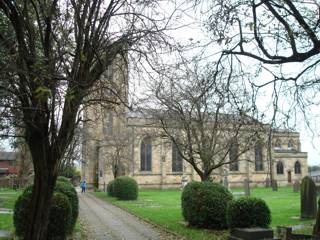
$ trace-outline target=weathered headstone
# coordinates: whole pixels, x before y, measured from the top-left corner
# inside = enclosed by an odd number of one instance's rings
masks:
[[[244,188],[245,196],[250,196],[250,181],[247,179],[245,179],[244,182]]]
[[[316,222],[313,229],[313,235],[316,237],[320,238],[320,201],[319,201],[317,214],[316,218]]]
[[[257,227],[253,228],[237,228],[231,229],[229,238],[227,239],[232,240],[239,240],[237,239],[246,240],[252,240],[273,239],[273,231],[272,229],[268,229]]]
[[[287,227],[277,226],[277,235],[279,239],[284,240],[291,240],[292,230],[292,228],[291,227]]]
[[[224,187],[228,189],[229,186],[228,177],[226,174],[224,177],[223,183]]]
[[[299,180],[295,180],[293,186],[293,192],[299,192],[300,190],[300,184]]]
[[[184,187],[188,184],[188,180],[186,176],[182,176],[181,181],[181,188],[184,189]]]
[[[277,180],[272,180],[272,190],[274,191],[278,191],[278,187]]]
[[[269,179],[267,176],[265,184],[266,188],[269,188],[271,185],[270,177]]]
[[[301,218],[312,218],[312,219],[316,217],[317,209],[317,201],[316,188],[315,184],[311,178],[307,176],[302,179],[300,195],[301,207]]]

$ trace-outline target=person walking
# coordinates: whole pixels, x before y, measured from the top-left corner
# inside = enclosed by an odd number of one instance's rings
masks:
[[[81,193],[85,193],[86,189],[86,182],[84,179],[81,184],[81,190],[82,188]]]

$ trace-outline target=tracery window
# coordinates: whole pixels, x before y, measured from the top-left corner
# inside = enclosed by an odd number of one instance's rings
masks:
[[[295,174],[301,174],[301,165],[299,161],[296,161],[294,167]]]
[[[280,161],[276,163],[278,164],[276,166],[277,170],[277,174],[283,174],[284,172],[284,167],[282,162]]]
[[[258,171],[263,171],[263,151],[262,146],[261,144],[257,144],[255,147],[255,170]]]
[[[182,172],[183,170],[183,160],[181,154],[179,152],[178,148],[176,144],[172,143],[172,172]]]
[[[151,171],[152,159],[152,142],[150,137],[146,137],[141,141],[140,150],[141,170],[142,171]]]
[[[237,141],[235,141],[231,144],[229,152],[229,159],[230,163],[229,167],[230,171],[239,171],[238,153],[238,145]]]

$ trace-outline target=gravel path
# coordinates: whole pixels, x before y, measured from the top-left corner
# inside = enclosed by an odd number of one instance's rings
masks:
[[[147,240],[156,240],[160,239],[160,234],[153,228],[145,223],[143,223],[138,219],[132,215],[121,209],[117,207],[99,199],[95,197],[90,194],[86,193],[87,194],[79,194],[80,206],[80,216],[84,223],[90,237],[90,239],[101,240]]]

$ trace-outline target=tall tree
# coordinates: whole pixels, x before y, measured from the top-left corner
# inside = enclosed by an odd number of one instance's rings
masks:
[[[257,64],[254,72],[258,76],[251,84],[259,90],[269,84],[274,89],[274,106],[275,110],[280,112],[281,110],[277,100],[282,95],[286,95],[287,98],[292,98],[294,103],[289,106],[285,116],[294,115],[289,111],[299,107],[305,114],[308,111],[304,111],[312,103],[319,104],[318,91],[314,91],[319,85],[318,69],[320,62],[318,57],[320,52],[320,38],[319,34],[320,20],[320,5],[318,1],[291,0],[276,0],[268,1],[264,0],[236,1],[224,1],[220,0],[205,5],[208,14],[203,18],[206,26],[214,41],[222,44],[226,55],[235,57],[243,63],[248,61],[248,57],[255,60]],[[262,80],[259,75],[262,69],[267,70]],[[252,69],[253,60],[250,68]],[[202,1],[195,1],[198,3]]]
[[[318,111],[313,106],[319,106],[320,101],[319,94],[319,74],[318,74],[320,46],[319,30],[320,24],[320,5],[318,1],[294,0],[253,0],[225,1],[221,0],[208,2],[197,0],[195,2],[197,7],[204,8],[202,12],[206,13],[202,18],[206,27],[212,38],[214,46],[218,43],[223,47],[224,55],[238,60],[243,69],[255,76],[250,83],[257,93],[252,98],[257,98],[262,91],[264,95],[264,101],[256,100],[262,106],[273,110],[273,113],[269,114],[273,127],[277,127],[294,128],[296,123],[301,123],[300,119],[303,118],[305,123],[313,133],[318,134],[317,130],[313,125],[313,119],[318,119]],[[272,136],[270,131],[268,143],[270,172],[272,180],[272,167],[271,148]],[[250,65],[246,66],[249,61]]]
[[[26,142],[29,147],[33,162],[35,174],[30,217],[27,234],[24,239],[37,240],[46,239],[47,223],[49,210],[58,171],[58,166],[73,137],[75,128],[80,119],[79,109],[102,74],[117,56],[122,56],[126,59],[131,49],[140,54],[151,49],[156,43],[159,48],[163,44],[167,43],[164,32],[169,26],[169,20],[174,14],[162,11],[157,1],[140,1],[112,0],[108,1],[98,0],[94,1],[86,0],[77,1],[73,0],[53,0],[47,1],[20,0],[16,1],[2,0],[0,6],[1,20],[7,23],[4,30],[0,32],[0,42],[1,52],[6,58],[6,62],[1,62],[1,89],[11,96],[1,108],[8,117],[15,115],[24,129]],[[97,101],[109,101],[100,97]]]
[[[255,113],[248,97],[248,90],[240,82],[240,78],[234,78],[232,70],[227,75],[218,62],[213,70],[211,65],[206,65],[202,68],[197,61],[190,68],[189,64],[184,64],[174,69],[172,73],[163,75],[160,81],[155,83],[153,90],[155,96],[151,106],[147,111],[152,114],[156,121],[156,125],[161,127],[165,134],[175,145],[179,155],[193,167],[200,177],[202,181],[210,180],[212,171],[228,165],[231,169],[240,161],[250,160],[244,154],[250,150],[253,150],[256,143],[260,140],[260,136],[266,128],[259,122],[252,117]],[[152,106],[157,106],[160,108],[154,110]]]

